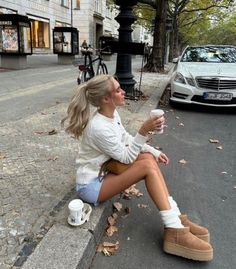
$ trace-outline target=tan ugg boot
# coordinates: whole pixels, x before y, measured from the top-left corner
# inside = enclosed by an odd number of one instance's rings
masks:
[[[190,221],[188,218],[188,216],[184,214],[181,214],[179,217],[181,221],[181,222],[185,227],[189,227],[190,228],[190,232],[194,235],[203,240],[207,242],[210,242],[210,235],[208,229]]]
[[[200,239],[191,233],[189,227],[185,227],[183,228],[165,228],[164,231],[164,251],[170,254],[171,254],[183,257],[189,259],[200,261],[209,261],[213,259],[213,250],[212,246],[208,243]]]

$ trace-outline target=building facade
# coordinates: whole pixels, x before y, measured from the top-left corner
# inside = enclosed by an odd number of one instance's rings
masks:
[[[33,53],[52,53],[53,49],[52,38],[53,29],[58,26],[69,27],[74,27],[78,29],[79,33],[79,45],[81,45],[84,40],[93,47],[97,49],[100,36],[104,35],[113,36],[118,36],[118,31],[119,25],[114,19],[118,12],[116,9],[111,10],[106,4],[106,0],[14,0],[0,0],[0,14],[13,14],[26,15],[31,21]]]

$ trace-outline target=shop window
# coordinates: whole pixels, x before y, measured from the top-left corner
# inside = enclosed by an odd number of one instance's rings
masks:
[[[80,0],[76,0],[76,9],[80,9]]]
[[[25,25],[22,24],[24,23],[19,23],[20,27],[19,26],[20,43],[19,41],[20,47],[20,52],[23,53],[31,53],[31,36],[30,27]]]
[[[32,23],[32,44],[33,48],[49,48],[49,23],[43,21],[39,21],[33,20]]]

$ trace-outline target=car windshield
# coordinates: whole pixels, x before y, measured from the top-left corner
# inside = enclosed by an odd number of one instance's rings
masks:
[[[188,47],[184,53],[181,59],[182,62],[200,62],[221,63],[236,63],[236,47],[218,46],[207,46],[203,47]]]

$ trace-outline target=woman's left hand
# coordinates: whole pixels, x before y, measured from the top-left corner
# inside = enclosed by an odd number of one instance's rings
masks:
[[[158,158],[158,160],[159,162],[165,164],[163,165],[168,165],[169,161],[169,158],[163,153],[161,153]]]

